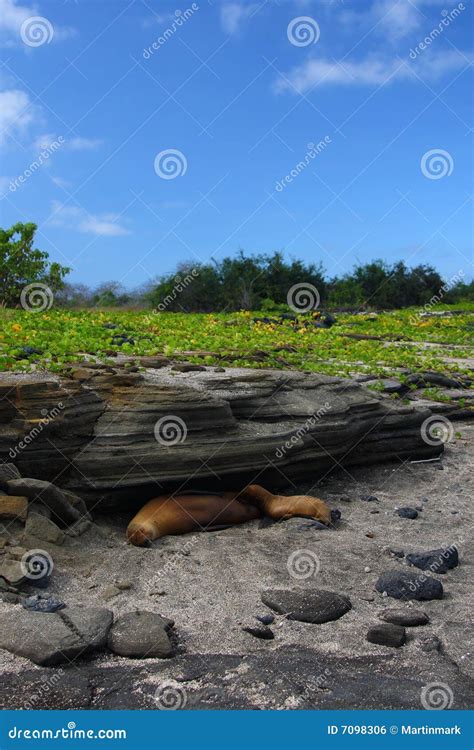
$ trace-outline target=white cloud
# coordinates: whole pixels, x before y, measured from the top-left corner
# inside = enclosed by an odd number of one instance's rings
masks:
[[[53,214],[49,223],[54,226],[59,226],[95,236],[105,236],[114,237],[127,235],[131,232],[126,228],[119,224],[119,216],[115,214],[92,215],[80,207],[67,205],[55,200],[52,204]]]
[[[69,138],[51,133],[39,135],[33,142],[33,147],[38,150],[46,149],[53,143],[62,137],[62,147],[67,150],[74,151],[92,150],[99,147],[103,142],[99,139],[95,139],[82,137],[76,136],[78,137]]]
[[[54,184],[61,188],[66,189],[71,187],[72,183],[69,181],[57,176],[51,176],[51,178]]]
[[[237,2],[227,2],[220,8],[220,17],[221,25],[225,33],[232,35],[238,32],[244,22],[255,10],[256,6]]]
[[[27,92],[15,89],[0,92],[0,142],[3,142],[8,134],[15,136],[23,133],[33,120],[35,110],[31,106],[31,101]]]
[[[19,4],[16,0],[0,0],[0,30],[2,34],[1,46],[10,47],[16,44],[23,44],[21,37],[21,26],[29,18],[41,15],[37,8]],[[74,29],[67,27],[62,27],[57,25],[48,19],[52,23],[53,29],[53,34],[52,41],[61,41],[69,38],[76,33]],[[30,49],[24,45],[26,50]]]
[[[387,81],[404,80],[418,81],[415,73],[423,80],[434,80],[451,71],[459,70],[467,64],[466,57],[453,50],[436,55],[430,54],[418,57],[414,63],[408,58],[383,58],[376,55],[357,61],[344,60],[340,65],[336,61],[321,59],[310,59],[275,81],[274,87],[277,92],[289,91],[303,93],[317,84],[322,85],[348,85],[352,86],[379,85]]]
[[[71,139],[67,139],[66,143],[66,147],[74,151],[88,150],[92,150],[99,147],[103,142],[99,139],[94,139],[82,137],[75,137]]]

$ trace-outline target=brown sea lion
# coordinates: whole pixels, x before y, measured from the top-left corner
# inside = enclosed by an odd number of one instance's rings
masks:
[[[299,516],[315,519],[328,526],[331,522],[331,512],[324,502],[316,498],[302,495],[288,497],[272,494],[259,485],[250,485],[240,492],[226,492],[219,495],[193,494],[163,495],[149,501],[136,515],[129,524],[127,530],[127,540],[138,547],[164,536],[181,534],[196,530],[207,531],[246,522],[259,517],[266,516],[276,520]]]

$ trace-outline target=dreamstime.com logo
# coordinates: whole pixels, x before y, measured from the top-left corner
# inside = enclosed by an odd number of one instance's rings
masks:
[[[420,699],[423,706],[426,710],[443,710],[451,708],[454,698],[453,692],[447,684],[434,682],[426,685],[422,688]]]
[[[127,739],[127,731],[124,729],[101,729],[95,730],[77,728],[75,721],[69,721],[67,726],[59,729],[50,729],[46,728],[38,729],[23,729],[15,726],[8,730],[8,736],[10,739],[27,740],[44,740],[69,739],[82,740],[86,739],[111,740],[122,740]]]
[[[278,192],[282,192],[288,185],[292,183],[295,178],[301,174],[306,168],[321,152],[325,150],[332,141],[330,136],[328,134],[316,144],[312,142],[307,144],[308,149],[303,159],[298,162],[294,168],[280,180],[277,181],[275,185],[275,190]]]
[[[429,445],[434,446],[438,446],[452,441],[454,437],[454,428],[450,420],[443,416],[437,415],[433,415],[424,420],[421,426],[421,435],[424,442]]]
[[[35,312],[33,313],[43,312],[50,309],[54,300],[54,296],[50,287],[45,284],[38,282],[33,282],[22,289],[20,297],[20,303],[23,309],[29,312]]]
[[[317,43],[320,37],[320,28],[317,22],[311,17],[307,16],[295,17],[288,25],[287,30],[287,36],[290,43],[295,46],[300,47],[305,47]]]
[[[305,580],[318,574],[320,569],[320,560],[316,553],[308,549],[298,549],[290,554],[287,561],[287,569],[291,577],[297,580]]]
[[[431,180],[438,180],[451,175],[454,168],[454,162],[450,153],[442,149],[436,148],[428,151],[422,156],[420,164],[421,170],[424,176]]]
[[[44,578],[49,578],[53,571],[54,567],[53,559],[49,553],[44,550],[38,549],[33,549],[25,553],[22,558],[20,563],[23,576],[29,580],[34,581],[38,581]]]
[[[155,439],[162,445],[169,447],[182,443],[186,440],[187,434],[187,426],[183,419],[175,415],[168,415],[161,418],[155,423],[154,430]]]
[[[305,313],[317,309],[320,303],[320,296],[316,287],[312,284],[308,282],[304,282],[293,285],[287,293],[287,304],[295,313]]]
[[[154,168],[155,172],[161,179],[170,180],[184,176],[186,173],[188,164],[185,156],[179,149],[165,149],[157,154],[154,161]]]
[[[42,418],[37,422],[39,423],[13,447],[9,451],[9,455],[11,459],[15,459],[21,451],[27,448],[43,431],[61,412],[65,408],[63,402],[58,402],[58,404],[49,411],[46,409],[41,409]]]
[[[143,58],[147,60],[169,40],[178,30],[182,26],[188,21],[199,8],[197,3],[193,2],[192,5],[183,12],[180,10],[176,10],[175,12],[173,21],[168,28],[164,30],[162,34],[148,47],[143,50]]]
[[[276,449],[275,456],[278,460],[284,457],[288,450],[290,450],[299,443],[303,436],[309,432],[325,414],[329,412],[332,408],[329,402],[327,400],[318,410],[315,414],[311,415],[299,429],[281,446]]]
[[[47,18],[39,16],[33,16],[24,20],[21,26],[20,33],[21,38],[24,44],[31,47],[38,47],[44,44],[48,44],[52,41],[54,34],[54,30],[52,24]]]
[[[154,312],[158,311],[162,312],[166,310],[177,298],[199,275],[199,271],[194,267],[189,274],[188,272],[184,277],[177,276],[174,278],[175,284],[169,295],[168,293],[159,304]]]
[[[163,710],[177,710],[182,709],[186,706],[188,698],[185,688],[177,683],[171,683],[171,682],[161,686],[156,690],[154,698],[158,709]]]

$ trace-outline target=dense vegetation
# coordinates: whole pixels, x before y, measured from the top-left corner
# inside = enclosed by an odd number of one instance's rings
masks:
[[[126,291],[118,282],[103,283],[93,290],[82,284],[70,284],[63,281],[70,269],[57,263],[49,263],[47,253],[33,248],[36,225],[19,223],[7,230],[0,230],[0,304],[9,307],[19,306],[24,287],[36,283],[44,284],[51,291],[56,306],[71,308],[111,308],[115,307],[146,308],[170,312],[217,312],[246,310],[283,311],[288,308],[288,295],[291,289],[301,284],[317,290],[319,304],[326,309],[395,309],[439,303],[454,303],[464,300],[474,300],[474,282],[465,284],[462,272],[446,282],[432,266],[420,265],[410,269],[402,262],[390,265],[381,260],[356,266],[352,273],[328,279],[322,265],[295,260],[286,261],[281,252],[248,256],[242,251],[219,262],[195,264],[185,263],[179,266],[176,273],[166,275],[133,292]]]
[[[0,318],[0,370],[26,370],[41,368],[57,371],[66,370],[71,363],[96,356],[113,365],[118,355],[123,354],[133,358],[131,363],[140,366],[140,356],[157,355],[207,365],[292,368],[345,376],[353,373],[400,374],[400,368],[469,373],[468,360],[464,368],[463,360],[473,356],[474,305],[470,304],[471,314],[467,311],[445,317],[437,314],[426,316],[417,309],[382,313],[337,314],[333,327],[318,327],[320,320],[314,315],[295,316],[294,320],[275,317],[268,322],[249,312],[210,314],[164,313],[140,311],[61,310],[53,309],[36,313],[20,310],[4,310]]]

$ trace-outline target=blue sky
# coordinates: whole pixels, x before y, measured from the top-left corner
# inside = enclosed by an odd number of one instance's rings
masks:
[[[91,284],[113,279],[131,288],[174,269],[179,262],[218,260],[243,248],[249,253],[282,250],[286,256],[323,263],[329,276],[345,273],[355,264],[377,258],[435,265],[447,279],[462,270],[466,278],[472,278],[472,3],[451,3],[444,0],[338,0],[242,2],[208,1],[173,3],[139,0],[0,0],[1,55],[0,82],[1,137],[0,204],[2,226],[26,220],[39,224],[37,246],[49,252],[52,259],[74,267],[69,280]]]

